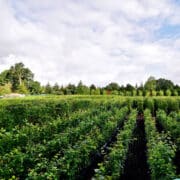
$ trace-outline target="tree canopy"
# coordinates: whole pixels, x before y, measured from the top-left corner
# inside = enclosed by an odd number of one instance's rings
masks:
[[[34,79],[33,81],[34,75],[30,69],[25,67],[23,63],[21,61],[20,63],[16,63],[15,65],[10,67],[10,69],[6,70],[2,72],[1,71],[0,78],[0,85],[2,86],[7,84],[11,84],[11,89],[13,92],[26,93],[31,93],[31,90],[34,91],[33,87]],[[37,91],[36,92],[37,94]]]
[[[161,78],[157,80],[156,81],[156,90],[164,90],[165,91],[169,89],[172,90],[174,86],[173,82],[170,80],[168,80]]]
[[[66,86],[61,86],[56,82],[53,86],[48,82],[45,86],[41,86],[40,82],[34,80],[34,75],[32,71],[28,68],[21,62],[15,64],[8,69],[0,73],[0,95],[5,94],[12,92],[17,92],[25,94],[55,94],[59,95],[66,94],[64,95],[82,94],[86,95],[90,94],[92,95],[107,94],[131,96],[157,96],[155,95],[161,96],[165,95],[168,96],[173,95],[175,96],[180,95],[180,89],[179,85],[175,85],[171,80],[163,79],[165,78],[160,78],[156,80],[155,77],[151,76],[148,78],[144,85],[142,83],[138,86],[137,84],[134,86],[129,83],[120,86],[117,82],[111,82],[107,85],[103,87],[99,87],[94,84],[87,86],[81,81],[77,85],[70,83]]]

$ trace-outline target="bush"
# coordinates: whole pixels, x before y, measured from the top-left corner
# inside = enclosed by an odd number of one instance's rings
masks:
[[[114,95],[118,95],[119,94],[117,90],[113,90],[111,94]]]
[[[157,94],[157,93],[154,89],[152,92],[152,96],[156,96]]]
[[[178,96],[178,91],[174,90],[173,92],[173,96]]]
[[[133,96],[136,96],[137,95],[137,91],[135,90],[133,90],[132,93]]]
[[[3,85],[5,86],[0,86],[0,95],[10,94],[11,92],[11,84],[9,83],[7,84]]]
[[[140,90],[139,89],[137,95],[139,96],[143,96],[143,92]]]
[[[168,104],[168,113],[170,113],[172,111],[177,111],[178,113],[179,107],[179,102],[175,99],[170,98],[170,100],[169,98],[167,102]]]
[[[150,93],[147,89],[145,92],[145,96],[150,96]]]
[[[157,95],[160,96],[164,96],[164,91],[161,90],[157,92]]]
[[[125,94],[125,96],[132,96],[132,95],[131,91],[126,91]]]
[[[154,99],[150,98],[146,98],[144,101],[144,109],[150,109],[153,116],[155,115],[155,110],[154,103]]]
[[[18,88],[17,92],[23,94],[28,94],[29,93],[27,88],[22,82],[22,84],[18,86]]]
[[[158,98],[156,99],[155,100],[155,110],[161,109],[166,111],[167,113],[168,107],[168,103],[166,99]]]
[[[167,96],[171,96],[172,93],[171,90],[170,91],[169,89],[165,91],[165,95]]]

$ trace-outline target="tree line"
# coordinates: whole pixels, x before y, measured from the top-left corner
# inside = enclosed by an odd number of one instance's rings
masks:
[[[8,69],[0,73],[0,95],[8,94],[14,92],[12,93],[31,94],[44,94],[67,95],[73,95],[77,94],[88,95],[111,95],[134,96],[176,96],[180,95],[180,86],[175,84],[170,80],[162,78],[156,79],[152,76],[148,78],[144,85],[142,84],[134,86],[129,83],[125,85],[120,85],[116,82],[112,82],[107,85],[103,87],[97,87],[93,84],[89,86],[85,85],[81,80],[77,85],[71,83],[66,86],[61,86],[57,83],[51,86],[49,82],[44,86],[41,85],[40,82],[34,80],[34,75],[30,69],[25,67],[23,63],[21,62],[12,66]]]

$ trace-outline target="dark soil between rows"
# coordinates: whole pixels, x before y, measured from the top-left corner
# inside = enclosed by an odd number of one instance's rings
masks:
[[[99,168],[98,167],[98,163],[99,163],[103,162],[105,154],[108,154],[109,152],[109,147],[111,147],[117,140],[117,135],[120,129],[122,129],[123,125],[125,120],[126,122],[126,118],[123,122],[120,123],[113,133],[109,139],[103,146],[102,148],[101,146],[101,150],[103,150],[103,153],[100,152],[95,154],[91,156],[92,160],[90,165],[81,171],[80,175],[75,179],[80,180],[91,180],[93,177],[95,173],[95,169]]]
[[[120,180],[129,180],[133,179],[138,180],[150,180],[150,173],[147,162],[147,158],[146,154],[147,150],[146,145],[146,140],[145,133],[144,120],[143,115],[138,115],[137,120],[137,125],[134,131],[133,137],[133,141],[131,142],[129,146],[129,150],[126,161],[125,162],[124,172],[121,177]]]

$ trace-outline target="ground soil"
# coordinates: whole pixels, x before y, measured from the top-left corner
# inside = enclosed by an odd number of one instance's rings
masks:
[[[146,141],[144,125],[144,119],[142,114],[139,114],[137,118],[137,125],[134,131],[133,140],[130,144],[129,146],[129,150],[126,161],[125,162],[124,172],[120,179],[121,180],[129,180],[133,179],[138,180],[150,180],[150,173],[147,162],[147,158],[146,154],[147,150],[146,145]]]

